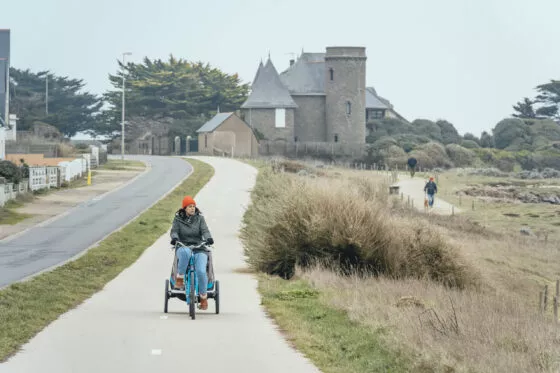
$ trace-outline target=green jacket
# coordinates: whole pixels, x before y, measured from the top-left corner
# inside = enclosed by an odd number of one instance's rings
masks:
[[[197,208],[194,216],[187,216],[184,210],[180,209],[175,215],[170,234],[172,239],[176,239],[186,245],[197,245],[212,237],[203,216]]]

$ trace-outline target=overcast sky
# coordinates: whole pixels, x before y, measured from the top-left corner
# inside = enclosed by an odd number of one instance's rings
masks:
[[[340,45],[365,46],[367,55],[367,85],[375,87],[380,95],[390,100],[397,111],[407,118],[446,119],[455,124],[460,133],[471,132],[478,135],[484,130],[489,130],[501,119],[512,114],[512,105],[526,96],[535,96],[534,87],[553,78],[560,79],[560,57],[559,0],[363,0],[216,0],[212,1],[172,0],[5,0],[0,3],[0,28],[12,29],[12,66],[35,71],[49,69],[55,74],[84,79],[90,92],[100,93],[109,88],[108,73],[115,73],[122,52],[132,51],[131,60],[138,62],[145,56],[165,59],[170,54],[190,60],[206,61],[228,73],[238,73],[245,82],[251,81],[261,58],[266,59],[269,52],[277,70],[282,71],[289,65],[290,53],[324,52],[325,47]]]

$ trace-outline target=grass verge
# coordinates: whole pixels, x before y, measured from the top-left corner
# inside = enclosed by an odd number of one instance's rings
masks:
[[[110,159],[98,169],[103,170],[125,170],[141,168],[145,168],[147,166],[143,162],[139,161],[127,160],[120,160]]]
[[[3,207],[0,207],[0,225],[13,225],[18,223],[22,221],[31,216],[31,215],[20,213],[12,210],[21,207],[27,202],[31,201],[33,198],[33,194],[23,194],[17,196],[16,199],[8,201]]]
[[[214,170],[211,166],[202,162],[188,159],[195,169],[190,177],[171,193],[124,228],[112,234],[77,260],[70,262],[51,271],[42,274],[26,282],[16,283],[0,291],[0,362],[4,361],[17,351],[20,347],[62,314],[74,308],[100,290],[126,268],[136,261],[146,248],[153,244],[157,239],[169,229],[175,211],[185,193],[195,195],[213,176]],[[77,282],[81,285],[76,287]]]
[[[322,371],[326,373],[401,372],[409,372],[410,361],[400,353],[388,350],[381,342],[381,336],[385,333],[383,329],[374,329],[365,327],[357,322],[350,320],[345,312],[326,305],[322,294],[303,280],[287,280],[260,274],[259,289],[262,295],[262,303],[277,323],[287,334],[290,341],[312,361]]]
[[[545,314],[539,315],[536,302],[544,284],[552,288],[558,275],[557,249],[541,245],[538,241],[507,236],[483,227],[464,216],[444,217],[427,215],[388,202],[383,220],[373,221],[366,219],[367,214],[354,218],[362,207],[351,204],[359,200],[364,207],[381,202],[372,197],[376,192],[364,183],[349,172],[326,171],[328,192],[338,194],[315,200],[314,193],[324,191],[322,177],[270,173],[269,168],[254,163],[260,172],[252,196],[253,203],[245,215],[244,241],[249,264],[257,271],[272,273],[279,272],[266,264],[289,260],[289,268],[298,267],[290,281],[260,274],[259,287],[265,307],[295,346],[325,372],[470,372],[510,372],[514,373],[559,372],[560,362],[558,333],[550,306]],[[411,261],[413,269],[425,266],[457,273],[453,260],[476,274],[466,287],[445,286],[430,276],[416,276],[409,271],[394,274],[390,270],[379,276],[364,276],[360,270],[350,275],[331,266],[313,270],[312,259],[325,257],[329,248],[352,248],[356,243],[379,250],[385,242],[394,269]],[[361,229],[367,229],[369,238],[391,227],[396,228],[389,238],[373,244],[362,238]],[[432,239],[424,230],[412,240],[395,241],[394,236],[406,236],[418,231],[417,227],[429,223],[430,231],[445,240]],[[352,181],[343,185],[344,193],[337,193],[340,181]],[[402,222],[414,222],[408,229],[400,229]],[[291,251],[304,239],[300,253]],[[335,201],[337,205],[327,205],[325,201]],[[290,219],[283,219],[287,210]],[[321,251],[312,251],[318,245]],[[291,190],[294,184],[300,188]]]
[[[0,225],[14,225],[24,220],[30,216],[26,214],[22,214],[15,212],[8,208],[0,207]]]

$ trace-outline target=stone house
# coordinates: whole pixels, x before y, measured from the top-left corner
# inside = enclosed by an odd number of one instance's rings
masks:
[[[302,53],[297,60],[291,60],[289,68],[279,75],[270,58],[264,65],[261,61],[255,76],[248,99],[241,105],[241,116],[257,134],[259,138],[269,142],[307,142],[340,143],[359,146],[366,143],[366,120],[375,118],[398,117],[403,119],[394,109],[388,100],[381,98],[372,87],[366,87],[366,55],[364,47],[326,47],[326,53]]]
[[[220,152],[224,152],[232,156],[241,157],[252,157],[258,155],[258,141],[253,131],[245,121],[238,117],[235,113],[230,112],[228,113],[219,113],[197,130],[198,136],[198,149],[199,153],[212,155],[215,151]]]

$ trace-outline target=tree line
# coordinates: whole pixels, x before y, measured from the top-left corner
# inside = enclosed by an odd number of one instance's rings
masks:
[[[18,130],[30,130],[35,123],[46,123],[55,127],[65,136],[70,137],[81,131],[96,136],[118,136],[121,127],[122,101],[121,95],[123,73],[126,80],[126,113],[127,119],[138,117],[148,120],[171,122],[170,131],[176,135],[192,135],[202,124],[219,110],[228,111],[237,109],[246,99],[249,88],[248,84],[243,84],[237,74],[228,74],[206,63],[178,59],[171,55],[168,60],[144,58],[142,63],[128,63],[124,66],[119,60],[116,74],[109,74],[109,80],[112,88],[101,95],[94,95],[84,90],[85,85],[84,80],[58,76],[48,71],[33,72],[14,68],[10,68],[10,109],[19,117]]]
[[[49,71],[34,72],[10,68],[10,110],[20,118],[18,125],[20,130],[28,130],[36,123],[46,123],[56,127],[64,136],[71,137],[82,131],[92,135],[113,137],[120,135],[122,98],[121,94],[123,73],[126,79],[126,100],[127,122],[133,122],[135,117],[150,122],[165,122],[171,136],[194,135],[196,130],[218,111],[233,111],[240,107],[248,95],[250,85],[242,83],[238,75],[226,73],[206,63],[177,59],[172,55],[166,60],[144,58],[141,63],[130,62],[125,65],[118,61],[117,72],[108,75],[111,89],[101,95],[94,95],[84,90],[85,84],[83,80],[55,75]],[[374,120],[368,123],[369,135],[367,141],[372,144],[384,137],[391,136],[402,149],[409,152],[419,145],[432,141],[444,144],[457,144],[466,148],[493,148],[519,150],[535,150],[554,141],[559,141],[559,128],[560,81],[552,80],[536,87],[537,95],[531,99],[527,97],[513,106],[514,112],[511,117],[501,121],[490,131],[485,131],[479,136],[470,133],[460,136],[452,123],[444,120],[434,121],[419,119],[409,123],[395,119]]]

